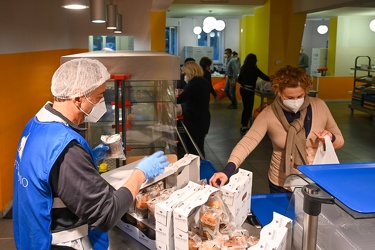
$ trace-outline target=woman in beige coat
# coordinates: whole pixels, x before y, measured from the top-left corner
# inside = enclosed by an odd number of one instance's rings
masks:
[[[299,173],[297,166],[301,165],[312,164],[318,147],[319,141],[324,141],[324,136],[328,135],[333,143],[335,149],[341,148],[344,144],[344,140],[342,134],[335,121],[329,109],[323,100],[316,98],[309,97],[308,93],[312,84],[311,79],[302,69],[288,66],[277,71],[271,78],[272,87],[276,95],[275,101],[261,112],[250,129],[234,148],[223,171],[216,173],[210,180],[210,184],[217,187],[224,185],[230,177],[246,158],[256,147],[267,133],[271,140],[273,147],[273,152],[268,173],[270,193],[284,192],[288,191],[283,188],[286,177],[291,174]]]

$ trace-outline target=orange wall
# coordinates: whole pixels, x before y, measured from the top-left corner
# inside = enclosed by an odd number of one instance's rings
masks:
[[[3,120],[0,124],[0,139],[1,151],[0,164],[1,168],[0,175],[0,212],[9,206],[13,196],[13,167],[18,140],[27,121],[48,101],[53,101],[50,89],[50,84],[53,73],[60,66],[60,56],[88,51],[85,49],[68,49],[66,50],[57,50],[9,54],[0,54],[0,71],[2,91],[1,106],[1,114]]]
[[[164,11],[152,11],[150,15],[150,19],[151,43],[151,50],[154,51],[158,51],[165,52],[166,47],[165,40],[165,36],[160,34],[165,34],[166,24],[166,12]]]
[[[318,97],[326,101],[331,100],[351,100],[352,95],[348,92],[353,90],[353,78],[352,76],[342,77],[332,77],[328,76],[326,77],[313,77],[313,82],[315,87],[316,85],[318,89]]]

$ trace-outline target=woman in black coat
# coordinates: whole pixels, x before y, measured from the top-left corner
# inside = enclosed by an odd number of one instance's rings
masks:
[[[208,57],[202,57],[199,63],[202,68],[204,73],[203,77],[210,83],[210,92],[213,96],[216,103],[218,100],[218,96],[215,90],[212,85],[211,75],[210,68],[212,64],[212,60]]]
[[[209,107],[210,95],[210,84],[203,76],[203,69],[195,62],[190,61],[183,65],[182,70],[185,75],[185,81],[187,84],[184,90],[177,98],[177,104],[183,104],[183,121],[187,129],[204,157],[205,157],[204,145],[204,141],[209,129],[211,116],[210,115]],[[192,142],[188,139],[186,139],[186,145],[189,153],[199,155]]]
[[[243,109],[241,119],[241,123],[242,127],[240,129],[241,134],[245,134],[249,130],[248,125],[249,121],[252,120],[252,113],[254,102],[256,83],[258,77],[266,81],[270,81],[270,78],[259,69],[256,64],[257,62],[257,58],[255,54],[250,53],[247,56],[240,70],[240,75],[238,81],[241,85],[240,91],[241,97],[242,95]]]

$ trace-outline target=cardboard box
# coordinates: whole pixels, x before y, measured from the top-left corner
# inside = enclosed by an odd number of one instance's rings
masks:
[[[292,225],[292,220],[289,218],[275,212],[273,214],[273,221],[264,227],[263,227],[260,233],[260,239],[258,243],[254,246],[250,247],[249,250],[287,250],[291,249]]]
[[[192,192],[189,188],[200,186],[198,183],[200,180],[199,172],[200,160],[199,156],[188,154],[181,159],[167,166],[164,172],[158,176],[152,179],[148,179],[141,187],[141,190],[151,185],[160,181],[164,182],[166,188],[175,187],[179,189],[186,186]],[[161,237],[160,234],[156,234],[156,240],[150,239],[135,226],[124,222],[125,221],[120,220],[117,225],[117,227],[150,249],[163,249],[168,250],[173,249],[173,241],[164,242],[162,241],[158,241],[158,236]],[[120,188],[128,179],[140,160],[139,160],[102,174],[103,178],[116,189]],[[147,219],[141,221],[156,232],[155,227],[149,223],[147,223]],[[190,193],[186,192],[182,196],[186,197],[185,195]],[[177,192],[176,196],[182,191]],[[170,223],[166,225],[170,227]],[[169,236],[170,239],[174,237]],[[189,186],[190,181],[192,182]]]
[[[188,249],[188,233],[190,224],[196,224],[199,220],[199,213],[198,213],[200,206],[204,204],[212,194],[219,191],[218,189],[212,186],[208,185],[204,185],[201,189],[174,209],[173,213],[174,233],[175,249],[184,250]]]
[[[250,210],[251,204],[251,199],[250,199],[252,191],[252,172],[243,169],[239,169],[238,173],[231,176],[228,184],[224,186],[220,189],[222,193],[222,198],[224,202],[228,207],[230,211],[235,219],[236,226],[241,226],[245,221]]]
[[[200,179],[199,172],[200,161],[199,156],[188,154],[181,159],[176,162],[172,163],[166,167],[164,172],[155,178],[149,179],[144,183],[142,184],[141,189],[151,185],[161,180],[165,180],[166,188],[175,186],[179,188],[186,185],[190,180],[198,183]],[[119,189],[128,179],[132,173],[134,169],[141,160],[139,160],[123,166],[107,172],[102,174],[103,178],[116,189]]]
[[[156,204],[155,209],[155,216],[156,224],[155,228],[156,232],[156,238],[159,243],[159,246],[163,245],[162,249],[174,249],[173,230],[173,221],[172,217],[174,208],[183,202],[190,197],[196,192],[200,189],[201,185],[190,181],[187,186],[174,192],[166,201]]]

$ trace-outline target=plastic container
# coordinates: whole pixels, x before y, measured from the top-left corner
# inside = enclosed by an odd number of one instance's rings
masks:
[[[101,174],[106,172],[110,169],[108,169],[108,164],[106,163],[101,163],[98,167],[99,173]]]

